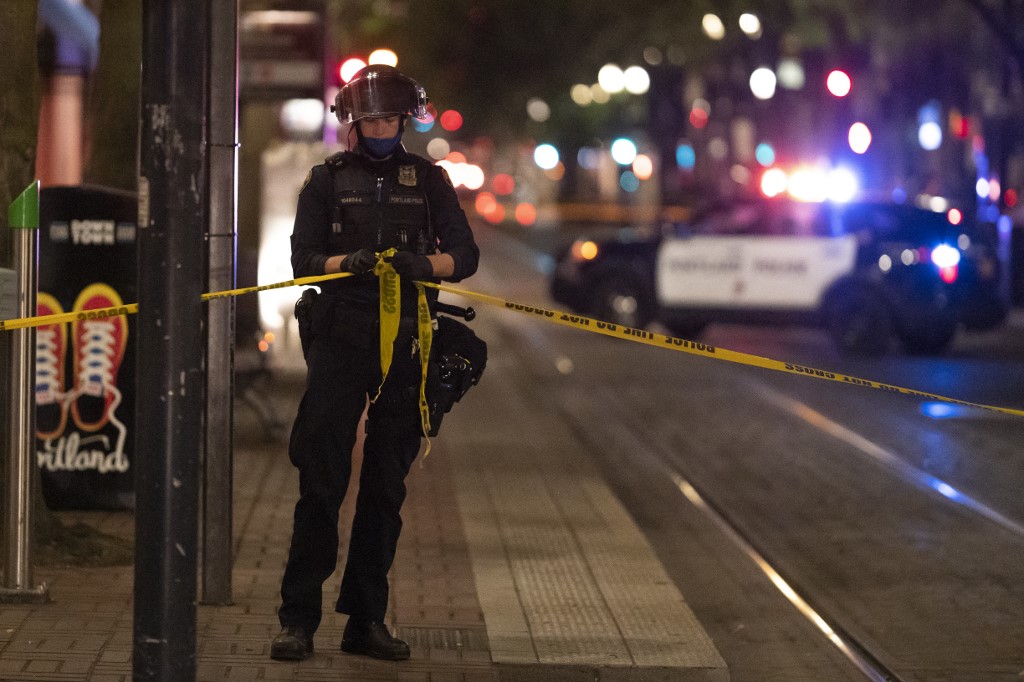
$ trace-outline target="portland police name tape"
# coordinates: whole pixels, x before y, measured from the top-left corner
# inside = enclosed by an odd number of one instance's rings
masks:
[[[564,326],[661,348],[719,360],[830,381],[1002,413],[1015,416],[1024,416],[1024,410],[981,404],[824,370],[717,347],[707,344],[610,323],[579,315],[572,315],[555,310],[520,304],[497,297],[436,283],[422,282],[426,286]],[[138,313],[138,304],[129,304],[124,306],[10,320],[0,320],[0,331]],[[201,300],[206,301],[273,289],[309,285],[349,276],[350,272],[307,277],[270,284],[203,294]]]

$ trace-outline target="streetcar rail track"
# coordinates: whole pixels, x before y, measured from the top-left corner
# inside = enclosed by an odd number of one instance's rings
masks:
[[[666,465],[667,472],[684,497],[696,508],[716,525],[723,534],[751,560],[781,594],[831,642],[840,652],[872,682],[904,682],[901,677],[878,659],[867,647],[811,603],[754,545],[751,540],[685,478]]]
[[[700,490],[669,462],[675,459],[668,456],[657,442],[652,443],[648,435],[633,426],[638,420],[621,420],[619,425],[628,430],[632,439],[645,444],[653,455],[651,460],[673,483],[688,502],[715,525],[729,541],[751,560],[767,579],[794,607],[806,619],[861,673],[872,682],[906,682],[899,675],[855,635],[841,625],[837,619],[815,603],[796,582],[786,577],[784,571],[770,560],[750,536],[745,532],[704,493]],[[549,358],[558,372],[564,374],[565,356],[555,350],[546,336],[533,330],[516,329],[517,334],[535,351]],[[586,424],[579,424],[570,410],[552,401],[552,408],[560,412],[581,438],[590,441],[597,450],[610,444],[595,436]],[[605,386],[598,390],[603,397],[589,396],[610,404],[617,402],[612,391]]]
[[[751,382],[765,400],[826,434],[851,446],[857,451],[891,471],[905,482],[927,492],[938,495],[994,523],[1020,537],[1024,537],[1024,525],[939,478],[909,463],[891,451],[823,415],[804,403],[788,396],[759,382]]]
[[[661,445],[652,441],[648,434],[633,426],[643,420],[619,420],[616,426],[628,430],[630,439],[643,444],[652,455],[650,461],[669,478],[688,502],[713,523],[728,540],[755,564],[773,586],[805,618],[859,671],[872,682],[905,682],[899,675],[855,635],[841,625],[839,620],[815,603],[795,581],[787,577],[783,569],[769,559],[764,551],[759,549],[755,540],[736,523],[705,493],[686,478]],[[580,424],[574,414],[563,406],[552,403],[553,408],[558,410],[581,438],[590,442],[597,451],[610,445],[615,439],[602,439],[584,424]],[[603,387],[591,398],[606,403],[614,400],[615,396],[610,389]]]

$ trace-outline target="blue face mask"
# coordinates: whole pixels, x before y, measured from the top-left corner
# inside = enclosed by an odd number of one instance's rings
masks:
[[[390,155],[395,151],[399,144],[402,136],[401,132],[391,138],[376,138],[365,136],[361,136],[361,143],[365,151],[372,157],[378,159],[382,159]]]

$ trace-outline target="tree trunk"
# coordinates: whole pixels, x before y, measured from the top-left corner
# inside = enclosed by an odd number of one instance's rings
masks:
[[[103,0],[100,16],[101,29],[99,58],[86,110],[86,157],[84,177],[85,182],[132,191],[137,189],[142,14],[139,0]]]
[[[8,205],[34,180],[34,174],[38,118],[38,85],[36,39],[36,2],[32,0],[5,0],[0,6],[0,23],[4,28],[4,58],[0,64],[0,227],[3,231],[0,241],[0,264],[9,263],[10,249],[7,219]]]

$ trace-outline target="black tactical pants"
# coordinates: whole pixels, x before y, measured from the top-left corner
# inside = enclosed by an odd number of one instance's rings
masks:
[[[352,318],[341,311],[329,324],[321,323],[307,355],[307,384],[291,434],[289,454],[300,475],[300,496],[295,509],[291,547],[281,589],[282,601],[278,616],[282,626],[300,625],[313,634],[321,621],[322,585],[336,568],[339,545],[339,512],[351,475],[351,455],[364,407],[380,385],[379,336],[376,319]],[[384,620],[388,601],[388,572],[392,564],[402,524],[400,510],[406,495],[404,480],[420,448],[421,436],[417,401],[420,371],[418,352],[414,355],[415,326],[403,320],[386,384],[380,397],[369,408],[359,489],[345,570],[336,611],[378,621]]]

